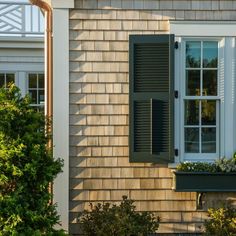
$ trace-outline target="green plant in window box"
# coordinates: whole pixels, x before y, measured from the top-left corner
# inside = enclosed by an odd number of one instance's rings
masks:
[[[203,162],[184,162],[180,163],[177,167],[177,171],[190,172],[212,172],[210,173],[222,172],[227,173],[232,172],[236,172],[236,153],[234,153],[233,157],[229,159],[228,159],[224,157],[217,160],[213,163]]]
[[[185,162],[181,163],[177,166],[177,170],[174,173],[175,176],[174,181],[174,187],[175,191],[184,192],[236,192],[236,154],[234,154],[232,158],[228,159],[224,157],[212,163],[202,162]]]

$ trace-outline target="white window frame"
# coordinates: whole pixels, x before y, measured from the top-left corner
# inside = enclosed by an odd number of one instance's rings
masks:
[[[219,46],[221,43],[222,38],[218,38],[212,37],[214,38],[202,37],[182,37],[181,57],[181,61],[178,62],[177,65],[181,71],[181,78],[178,78],[178,82],[180,87],[180,93],[182,94],[180,104],[180,120],[181,126],[180,124],[181,130],[180,128],[181,136],[181,148],[183,155],[183,161],[212,161],[220,156],[220,149],[219,147],[223,145],[220,141],[220,128],[223,124],[220,118],[223,115],[222,112],[224,104],[222,102],[222,97],[220,97],[224,91],[221,92],[222,86],[222,82],[220,78],[221,70],[220,72],[219,62],[221,59],[220,55],[222,54],[221,50]],[[218,55],[217,78],[217,96],[199,96],[201,97],[200,101],[204,97],[204,100],[214,100],[218,101],[216,105],[216,122],[217,120],[216,127],[216,153],[203,153],[205,154],[199,153],[200,154],[192,153],[185,153],[184,150],[185,149],[184,144],[185,139],[184,136],[184,116],[185,110],[184,105],[184,101],[190,99],[198,100],[197,96],[185,96],[186,86],[186,64],[185,66],[186,58],[186,53],[185,55],[186,47],[186,41],[214,41],[218,42]],[[201,57],[202,59],[202,54]]]
[[[235,77],[236,45],[235,37],[236,27],[236,22],[214,22],[182,21],[170,21],[170,33],[175,34],[175,40],[179,42],[179,47],[175,52],[175,90],[179,90],[179,98],[175,100],[175,148],[179,150],[179,155],[175,159],[176,163],[183,161],[212,161],[216,158],[202,154],[205,158],[199,159],[190,154],[187,158],[184,153],[184,141],[183,126],[184,119],[183,96],[185,80],[181,84],[181,79],[185,78],[185,68],[183,64],[185,52],[184,41],[193,39],[196,40],[217,40],[219,43],[219,62],[218,72],[219,70],[218,78],[220,90],[218,96],[220,100],[220,111],[219,138],[220,136],[219,145],[219,153],[218,158],[225,156],[230,158],[236,149],[236,122],[234,122],[236,115],[235,93],[236,89]]]
[[[24,75],[26,76],[25,80],[26,84],[26,94],[29,94],[29,90],[31,90],[29,89],[37,91],[37,96],[38,94],[38,92],[43,90],[44,92],[44,97],[45,99],[45,81],[44,83],[44,87],[43,89],[38,87],[38,76],[39,74],[43,74],[45,78],[45,73],[42,71],[29,71]],[[37,76],[37,88],[29,88],[29,74],[36,74]],[[41,108],[43,108],[45,105],[45,100],[44,100],[44,104],[42,104],[38,103],[38,95],[37,97],[37,103],[35,104],[31,104],[32,107]]]

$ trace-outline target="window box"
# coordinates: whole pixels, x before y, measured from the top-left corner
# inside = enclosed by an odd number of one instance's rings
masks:
[[[174,174],[174,187],[175,191],[180,192],[236,192],[236,172],[227,173],[219,172],[215,173],[207,172],[189,172],[175,171]]]

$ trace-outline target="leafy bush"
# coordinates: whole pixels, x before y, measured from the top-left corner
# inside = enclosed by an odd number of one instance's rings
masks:
[[[210,219],[205,221],[205,226],[206,232],[205,230],[205,235],[210,236],[235,236],[236,234],[236,210],[230,207],[224,207],[216,209],[210,208],[208,211],[208,215]]]
[[[54,230],[53,226],[58,223],[59,219],[54,205],[48,203],[52,197],[48,190],[49,184],[62,169],[62,164],[61,160],[54,160],[51,152],[46,145],[50,136],[45,136],[45,119],[43,114],[35,111],[30,106],[28,97],[22,98],[18,88],[12,84],[8,90],[0,89],[0,182],[0,235],[31,235],[58,235],[61,233]]]
[[[94,205],[90,203],[91,211],[85,210],[79,218],[79,222],[80,222],[84,233],[88,236],[144,236],[149,234],[147,233],[154,233],[158,229],[160,220],[159,217],[154,217],[152,213],[147,212],[139,213],[135,211],[134,201],[127,198],[127,196],[123,196],[123,199],[120,205],[112,205],[112,206],[108,203]]]
[[[236,172],[236,155],[235,153],[231,159],[223,158],[221,158],[215,162],[218,169],[222,172]]]
[[[201,162],[184,162],[180,163],[177,167],[177,171],[194,172],[228,172],[236,172],[236,153],[235,153],[232,158],[228,159],[224,157],[217,160],[213,163]]]

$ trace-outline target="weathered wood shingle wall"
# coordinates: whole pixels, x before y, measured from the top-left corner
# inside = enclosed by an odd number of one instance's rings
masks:
[[[160,0],[75,0],[75,9],[70,11],[70,201],[70,229],[72,234],[79,234],[76,218],[79,212],[88,207],[89,202],[109,201],[118,202],[123,195],[127,195],[136,201],[137,209],[141,211],[149,210],[158,213],[162,219],[162,223],[158,232],[193,232],[201,230],[201,223],[205,217],[205,212],[196,211],[196,193],[175,193],[172,189],[172,175],[170,170],[164,166],[157,166],[150,164],[130,164],[128,154],[128,88],[129,84],[128,77],[128,34],[153,34],[168,33],[169,27],[168,20],[236,20],[236,1],[175,0],[171,1]]]

